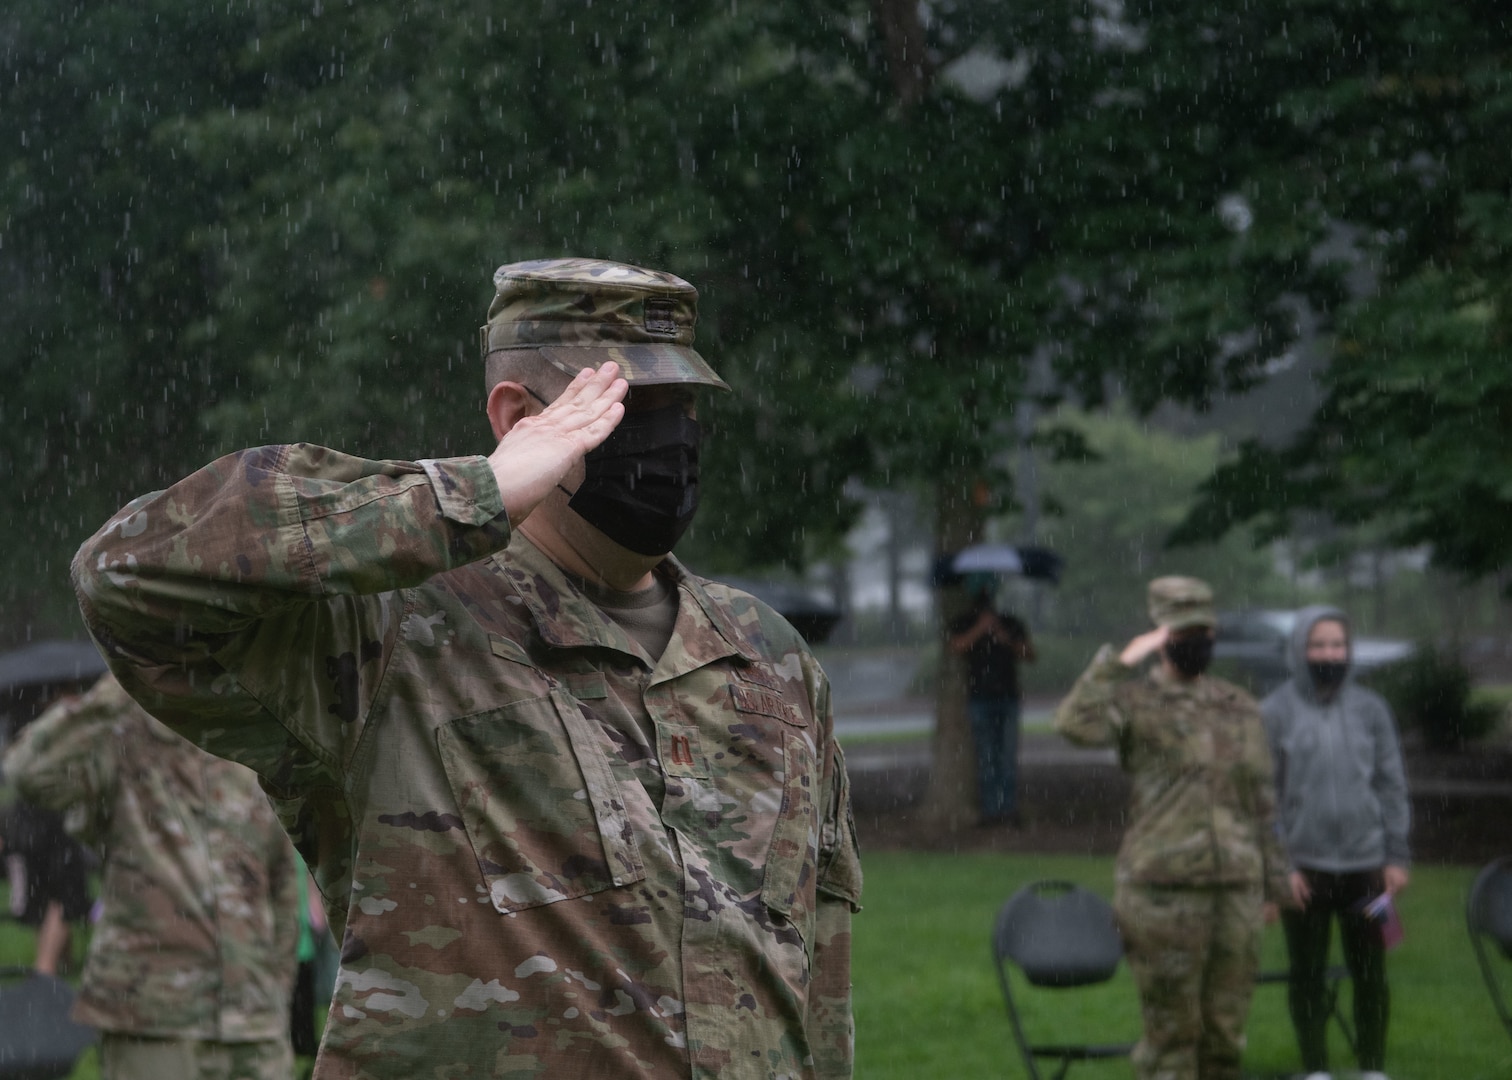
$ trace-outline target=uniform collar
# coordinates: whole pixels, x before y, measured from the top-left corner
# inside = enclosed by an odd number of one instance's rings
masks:
[[[652,683],[672,678],[734,654],[752,662],[760,658],[760,652],[725,609],[713,600],[701,581],[670,554],[654,571],[673,585],[679,608],[673,634],[659,662],[654,665],[639,644],[591,602],[566,574],[520,532],[516,530],[506,549],[492,557],[495,567],[505,577],[528,610],[542,641],[552,648],[608,648],[633,657],[654,669]]]

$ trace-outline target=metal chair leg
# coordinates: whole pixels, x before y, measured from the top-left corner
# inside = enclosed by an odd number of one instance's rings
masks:
[[[1338,1026],[1344,1036],[1352,1054],[1357,1052],[1356,1037],[1351,1023],[1340,1006],[1341,984],[1349,978],[1346,970],[1335,967],[1329,969],[1325,976],[1327,981],[1326,1003],[1329,1014]]]

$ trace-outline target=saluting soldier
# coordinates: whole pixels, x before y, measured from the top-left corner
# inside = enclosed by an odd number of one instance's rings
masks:
[[[1143,1036],[1133,1053],[1134,1073],[1143,1080],[1239,1080],[1245,1023],[1256,977],[1261,927],[1288,893],[1285,861],[1272,828],[1273,798],[1270,754],[1256,701],[1242,689],[1205,673],[1211,661],[1216,623],[1211,589],[1197,578],[1157,577],[1148,587],[1148,612],[1156,628],[1134,638],[1118,653],[1105,644],[1055,713],[1055,729],[1079,745],[1115,746],[1133,787],[1128,829],[1117,857],[1114,907],[1143,1010]],[[1145,673],[1140,666],[1153,656],[1158,661]]]
[[[497,445],[489,456],[377,462],[303,444],[237,452],[123,509],[81,550],[73,566],[85,618],[128,690],[164,721],[211,750],[257,769],[315,875],[344,945],[340,972],[316,1076],[840,1077],[851,1073],[850,920],[862,887],[844,764],[833,730],[827,678],[794,628],[750,595],[691,574],[670,553],[699,504],[699,394],[729,389],[693,346],[697,290],[671,274],[593,259],[551,259],[501,266],[481,339],[487,413]]]

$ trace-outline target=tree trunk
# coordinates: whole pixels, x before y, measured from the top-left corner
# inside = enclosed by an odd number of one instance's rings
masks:
[[[905,628],[905,617],[902,600],[902,557],[903,553],[902,522],[902,499],[896,492],[885,492],[880,502],[886,517],[887,535],[885,549],[887,579],[888,617],[887,639],[890,644],[901,644],[907,640]]]
[[[934,73],[927,54],[926,37],[919,15],[919,4],[914,0],[874,0],[873,7],[881,26],[889,74],[898,103],[905,112],[917,104],[928,90]]]
[[[843,558],[836,558],[831,564],[830,581],[833,600],[840,615],[840,619],[830,639],[831,644],[842,645],[850,645],[855,643],[856,635],[854,603],[849,562]]]
[[[968,599],[960,587],[937,589],[937,613],[940,660],[936,691],[936,715],[932,742],[933,758],[921,816],[931,826],[944,834],[972,824],[978,816],[975,774],[975,754],[966,707],[966,666],[963,658],[950,651],[946,644],[947,627],[966,610]],[[942,553],[956,551],[980,539],[986,515],[974,498],[974,478],[962,480],[941,479],[936,491],[936,549]]]
[[[975,757],[966,710],[966,675],[964,661],[945,646],[945,627],[965,610],[966,601],[961,588],[938,589],[936,611],[941,656],[936,691],[936,719],[933,737],[933,764],[921,814],[925,822],[945,833],[976,820]],[[927,37],[916,0],[873,0],[873,11],[880,24],[890,80],[901,112],[908,114],[928,92],[935,74],[927,53]],[[936,551],[953,552],[980,539],[985,518],[984,508],[975,497],[976,477],[964,469],[938,481],[936,489]]]

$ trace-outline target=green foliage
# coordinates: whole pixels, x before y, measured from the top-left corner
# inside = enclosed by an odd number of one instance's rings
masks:
[[[1512,685],[1504,684],[1479,685],[1472,691],[1472,704],[1494,710],[1498,718],[1497,726],[1504,727],[1508,719],[1512,717]]]
[[[1486,151],[1500,139],[1512,108],[1506,65],[1512,32],[1500,7],[1489,3],[1443,5],[1395,1],[1350,6],[1319,5],[1289,29],[1290,48],[1327,52],[1326,67],[1277,96],[1275,107],[1316,145],[1300,172],[1313,187],[1308,203],[1337,224],[1334,248],[1375,281],[1366,300],[1336,307],[1330,323],[1332,358],[1322,377],[1325,403],[1298,438],[1282,449],[1251,444],[1214,476],[1178,536],[1211,537],[1236,522],[1257,520],[1266,536],[1283,534],[1303,515],[1320,511],[1345,524],[1380,519],[1395,546],[1432,545],[1436,564],[1469,577],[1487,575],[1512,559],[1512,444],[1504,437],[1512,418],[1512,366],[1505,361],[1512,316],[1509,186],[1512,170],[1505,155]],[[1259,215],[1253,231],[1257,239],[1290,227],[1284,216]],[[1286,184],[1279,159],[1255,180]]]
[[[0,180],[0,277],[6,295],[0,318],[6,348],[0,356],[0,470],[7,476],[0,503],[18,538],[1,557],[8,617],[47,616],[38,584],[64,585],[67,562],[78,540],[131,495],[158,486],[178,469],[179,460],[207,449],[193,417],[218,398],[220,359],[214,351],[189,347],[187,336],[210,307],[214,264],[199,239],[217,217],[218,193],[196,176],[188,161],[155,136],[164,120],[196,107],[234,108],[252,88],[226,70],[223,51],[246,35],[251,19],[246,13],[193,13],[174,3],[54,5],[36,0],[7,7],[0,56],[0,137],[7,149]]]
[[[1078,433],[1096,457],[1090,464],[1053,463],[1045,468],[1044,488],[1054,496],[1058,511],[1043,521],[1039,539],[1066,558],[1066,572],[1058,588],[1047,591],[1047,630],[1093,640],[1123,639],[1146,627],[1145,590],[1149,579],[1167,573],[1189,574],[1210,581],[1222,608],[1285,606],[1290,587],[1275,571],[1269,550],[1257,549],[1246,534],[1235,533],[1216,543],[1170,551],[1165,538],[1187,511],[1199,485],[1218,462],[1221,450],[1218,437],[1184,438],[1162,432],[1122,412],[1091,414],[1063,410],[1052,422]]]
[[[1291,458],[1248,457],[1193,519],[1211,529],[1317,501],[1346,516],[1400,510],[1404,540],[1432,539],[1447,562],[1478,573],[1502,554],[1510,502],[1492,478],[1505,472],[1504,273],[1508,165],[1493,150],[1511,99],[1499,77],[1507,29],[1489,0],[1441,9],[1422,0],[1375,0],[1348,8],[1305,0],[1221,7],[1189,1],[1100,7],[973,0],[928,6],[862,3],[624,6],[553,0],[527,17],[478,0],[184,4],[16,0],[0,37],[0,280],[4,285],[0,464],[11,478],[0,504],[27,541],[0,557],[11,618],[36,617],[76,542],[116,505],[240,443],[302,438],[375,455],[414,457],[486,449],[474,339],[498,263],[565,252],[622,258],[681,272],[703,290],[700,344],[738,392],[710,403],[709,498],[688,549],[708,569],[794,563],[831,550],[856,513],[847,482],[936,487],[941,521],[978,479],[992,479],[1001,511],[1011,505],[1012,410],[1024,391],[1023,359],[1047,345],[1060,392],[1095,406],[1116,386],[1141,411],[1169,399],[1195,404],[1253,382],[1298,332],[1297,304],[1332,318],[1341,360],[1316,435]],[[1378,269],[1382,298],[1355,311],[1341,308],[1351,268]],[[957,61],[988,56],[1011,72],[988,84],[958,78]],[[1318,257],[1323,240],[1362,253],[1355,261]],[[1239,198],[1252,224],[1220,210]]]
[[[1451,652],[1440,649],[1430,643],[1421,643],[1410,657],[1372,674],[1371,683],[1387,700],[1400,724],[1419,731],[1429,748],[1450,749],[1483,737],[1495,730],[1503,710],[1493,701],[1475,695],[1470,670]]]
[[[1028,10],[987,0],[917,9],[839,0],[813,5],[659,5],[654,11],[556,0],[527,19],[477,0],[183,5],[105,0],[68,9],[26,0],[9,8],[0,66],[0,139],[12,150],[0,188],[0,268],[8,386],[0,448],[12,477],[4,508],[34,542],[9,551],[4,569],[13,613],[43,581],[58,592],[68,551],[110,509],[240,443],[306,438],[381,456],[457,453],[486,448],[473,341],[497,263],[566,252],[626,258],[683,273],[704,290],[700,342],[738,392],[706,409],[721,432],[709,451],[710,497],[689,549],[709,568],[796,562],[831,548],[855,515],[846,482],[970,485],[1013,440],[1010,412],[1022,389],[1021,358],[1052,337],[1065,384],[1095,400],[1111,373],[1145,406],[1167,396],[1200,401],[1225,380],[1242,380],[1261,351],[1235,347],[1219,371],[1193,343],[1245,328],[1289,280],[1274,274],[1253,288],[1209,283],[1236,259],[1232,237],[1206,209],[1255,151],[1249,133],[1198,108],[1211,99],[1261,100],[1223,55],[1280,25],[1272,12],[1202,17],[1200,41],[1184,28],[1197,4],[1140,13],[1146,49],[1117,43],[1075,5]],[[973,51],[1031,58],[1022,76],[972,94],[937,73]],[[1236,258],[1249,268],[1297,263],[1275,245]],[[928,55],[902,61],[897,35],[918,37]],[[1201,278],[1210,297],[1178,296],[1173,281]]]
[[[1036,662],[1020,666],[1021,685],[1026,696],[1057,699],[1067,691],[1086,668],[1106,638],[1095,636],[1078,636],[1046,632],[1035,637]]]

